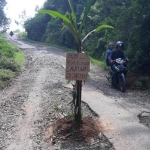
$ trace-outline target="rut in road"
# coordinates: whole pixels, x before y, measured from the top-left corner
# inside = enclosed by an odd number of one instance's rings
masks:
[[[33,143],[32,135],[34,135],[34,122],[39,119],[40,107],[39,107],[42,100],[41,94],[46,77],[45,75],[47,74],[48,70],[47,68],[41,68],[41,70],[37,72],[35,80],[33,85],[32,86],[30,93],[29,91],[29,96],[27,100],[23,105],[21,108],[24,112],[24,116],[20,116],[17,122],[18,127],[18,131],[16,134],[16,143],[6,149],[10,150],[14,150],[12,149],[20,150],[25,148],[29,150],[33,148]]]

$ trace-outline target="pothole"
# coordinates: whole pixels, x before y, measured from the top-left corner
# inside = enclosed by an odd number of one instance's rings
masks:
[[[140,121],[140,123],[141,123],[145,126],[149,128],[150,128],[150,112],[146,112],[145,111],[141,112],[138,116],[138,117]]]

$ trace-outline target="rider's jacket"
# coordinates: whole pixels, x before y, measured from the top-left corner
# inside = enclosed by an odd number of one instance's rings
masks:
[[[127,59],[127,58],[124,53],[124,51],[120,50],[113,50],[109,56],[108,57],[109,61],[112,60],[119,59],[117,58]]]

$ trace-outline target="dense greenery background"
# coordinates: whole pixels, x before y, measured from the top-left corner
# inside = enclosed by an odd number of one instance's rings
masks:
[[[139,72],[143,74],[150,74],[150,10],[150,0],[93,0],[93,4],[85,27],[83,29],[83,36],[94,28],[101,24],[107,24],[111,25],[116,29],[112,30],[104,30],[99,33],[91,35],[83,44],[84,48],[90,55],[99,60],[103,60],[105,53],[107,45],[110,41],[116,42],[121,39],[125,44],[125,51],[128,56],[130,60],[129,66],[130,70]],[[35,17],[27,20],[24,25],[25,29],[26,29],[28,38],[32,40],[48,42],[56,44],[70,48],[74,48],[74,43],[72,35],[70,34],[68,30],[62,30],[61,20],[57,19],[54,19],[47,15],[37,14]],[[68,0],[47,0],[44,5],[42,9],[49,9],[56,10],[64,14],[69,11]],[[82,12],[84,8],[85,0],[74,0],[75,11],[77,15],[79,24],[82,16]]]

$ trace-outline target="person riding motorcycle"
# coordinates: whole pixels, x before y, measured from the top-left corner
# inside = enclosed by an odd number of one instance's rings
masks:
[[[14,34],[11,30],[10,35],[11,36],[15,35]]]
[[[112,51],[109,57],[108,58],[110,62],[112,71],[113,71],[112,79],[112,81],[115,75],[115,69],[116,65],[114,60],[118,59],[119,58],[123,59],[127,61],[128,61],[128,59],[125,55],[123,50],[124,46],[124,43],[122,41],[118,41],[116,44],[116,49]]]

